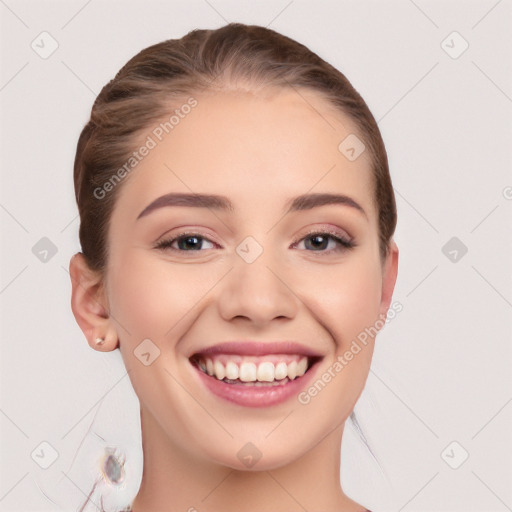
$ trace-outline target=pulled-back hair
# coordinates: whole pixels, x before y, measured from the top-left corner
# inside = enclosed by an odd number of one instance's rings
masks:
[[[74,165],[74,182],[76,199],[80,216],[79,236],[83,254],[91,269],[103,272],[108,256],[108,227],[117,195],[122,187],[122,182],[99,196],[98,192],[130,158],[140,137],[155,121],[159,121],[192,94],[204,91],[249,90],[279,87],[291,87],[298,90],[307,89],[317,92],[351,120],[371,157],[375,202],[378,213],[379,245],[382,260],[386,255],[396,224],[396,203],[390,177],[386,151],[378,126],[366,103],[342,73],[303,45],[288,37],[261,26],[232,23],[214,30],[193,30],[180,39],[171,39],[148,47],[130,59],[101,91],[93,104],[90,119],[79,136]]]

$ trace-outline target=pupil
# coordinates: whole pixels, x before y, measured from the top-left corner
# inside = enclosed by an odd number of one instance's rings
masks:
[[[181,245],[180,249],[186,248],[190,247],[188,246],[188,242],[192,240],[193,241],[191,244],[192,247],[190,248],[194,248],[194,244],[199,244],[198,239],[199,241],[199,238],[194,236],[188,236],[190,237],[186,237],[179,240],[179,245]]]
[[[311,237],[310,240],[315,240],[314,244],[312,245],[316,248],[325,248],[326,246],[326,242],[328,241],[327,237],[325,237],[321,235],[315,235]],[[320,241],[319,245],[317,245],[318,240],[320,240]],[[320,245],[321,247],[318,246]]]

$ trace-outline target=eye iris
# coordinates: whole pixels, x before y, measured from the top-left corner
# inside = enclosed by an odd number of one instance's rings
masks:
[[[324,249],[327,247],[328,239],[330,237],[319,234],[310,237],[306,240],[315,240],[315,242],[313,242],[313,248],[320,249]]]
[[[194,244],[200,246],[201,244],[200,237],[194,236],[188,236],[180,238],[177,242],[179,249],[184,250],[188,248],[193,248],[191,249],[198,248],[194,246]],[[187,244],[192,240],[191,247]]]

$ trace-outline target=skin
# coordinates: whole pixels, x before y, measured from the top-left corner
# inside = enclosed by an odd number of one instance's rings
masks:
[[[71,259],[72,310],[92,349],[107,351],[119,348],[140,402],[144,456],[143,481],[133,505],[134,512],[179,511],[334,511],[359,512],[366,509],[345,495],[340,485],[340,448],[345,422],[363,390],[368,375],[375,341],[370,337],[367,344],[326,387],[305,406],[294,397],[284,403],[264,408],[243,407],[215,396],[203,386],[187,357],[195,350],[227,340],[297,340],[324,355],[315,372],[319,378],[364,330],[385,316],[390,304],[397,274],[398,248],[392,240],[386,261],[382,262],[379,255],[377,214],[368,151],[351,163],[337,148],[349,133],[358,133],[351,121],[314,92],[285,89],[259,91],[219,92],[194,95],[199,104],[162,140],[124,181],[109,226],[109,259],[104,274],[90,272],[80,252]],[[168,192],[209,193],[226,196],[234,203],[234,211],[184,207],[162,207],[136,221],[138,214],[154,199]],[[363,207],[365,215],[350,206],[328,205],[283,215],[286,200],[297,195],[324,192],[348,195]],[[322,231],[326,226],[354,239],[356,248],[336,251],[335,240],[316,250],[308,230]],[[205,238],[197,250],[154,249],[156,241],[182,233],[178,228]],[[263,253],[250,265],[236,253],[236,247],[249,235],[263,247]],[[160,350],[160,356],[147,367],[132,353],[146,337]],[[262,458],[249,470],[236,455],[248,441],[261,451]],[[107,338],[100,348],[93,341],[99,335]]]

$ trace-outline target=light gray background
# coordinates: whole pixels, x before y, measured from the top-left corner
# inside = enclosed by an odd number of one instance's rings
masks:
[[[70,311],[69,257],[79,249],[77,212],[73,196],[72,168],[77,139],[97,94],[127,60],[149,44],[180,37],[193,28],[216,28],[230,21],[264,25],[297,39],[344,72],[367,102],[378,121],[387,147],[399,212],[396,240],[400,248],[400,269],[394,298],[404,309],[380,334],[368,383],[356,408],[363,431],[383,468],[383,473],[348,423],[343,444],[342,480],[347,494],[375,511],[512,511],[512,394],[511,349],[512,275],[511,266],[512,154],[512,6],[510,1],[273,1],[248,2],[205,0],[174,2],[69,1],[65,2],[0,0],[2,45],[0,86],[1,116],[1,176],[0,219],[2,227],[1,299],[0,511],[75,510],[90,490],[95,457],[108,444],[121,446],[127,454],[130,486],[120,498],[132,497],[138,486],[137,404],[118,351],[106,354],[90,350]],[[42,31],[48,31],[60,46],[45,60],[30,47],[33,40],[40,43]],[[453,236],[467,247],[467,253],[453,262],[441,250]],[[31,249],[45,236],[57,247],[57,253],[43,262]],[[52,457],[45,440],[58,452],[58,459],[46,470],[39,466]],[[466,453],[470,456],[458,469],[450,468]],[[465,40],[470,47],[455,59]]]

